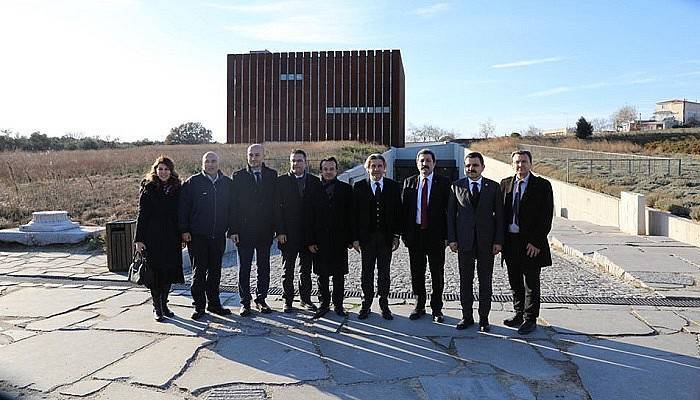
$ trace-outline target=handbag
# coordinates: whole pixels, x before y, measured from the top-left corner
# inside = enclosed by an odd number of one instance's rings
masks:
[[[134,252],[133,258],[129,268],[128,276],[128,280],[135,284],[147,286],[152,285],[154,278],[153,270],[148,265],[145,249],[143,252]]]

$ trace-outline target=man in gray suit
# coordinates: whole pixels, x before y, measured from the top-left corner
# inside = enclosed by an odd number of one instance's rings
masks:
[[[501,251],[504,236],[503,211],[500,186],[494,181],[482,177],[484,166],[483,156],[476,151],[465,156],[465,171],[468,176],[453,183],[448,203],[448,241],[450,249],[458,254],[460,282],[460,294],[463,317],[455,327],[460,330],[465,329],[475,323],[472,315],[474,266],[475,259],[479,285],[479,323],[480,331],[489,332],[488,316],[491,308],[492,279],[494,256]]]

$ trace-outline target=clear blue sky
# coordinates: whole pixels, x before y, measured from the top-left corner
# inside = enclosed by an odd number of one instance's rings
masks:
[[[131,140],[145,138],[164,139],[170,128],[186,121],[199,121],[214,131],[215,140],[225,141],[226,75],[226,54],[253,50],[296,51],[363,49],[401,49],[406,75],[406,124],[430,124],[460,132],[465,138],[476,134],[480,123],[492,118],[499,135],[533,126],[543,129],[573,126],[578,117],[605,118],[622,105],[635,105],[645,118],[653,114],[655,102],[675,98],[700,99],[700,0],[571,1],[273,1],[21,0],[0,1],[0,128],[28,134],[36,129],[53,136],[74,132]]]

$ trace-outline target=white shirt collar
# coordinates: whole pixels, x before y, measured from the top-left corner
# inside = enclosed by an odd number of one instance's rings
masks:
[[[475,180],[473,180],[470,178],[468,178],[469,184],[469,186],[473,186],[471,185],[475,182],[477,183],[480,188],[482,184],[482,182],[483,176],[480,176],[479,179]]]

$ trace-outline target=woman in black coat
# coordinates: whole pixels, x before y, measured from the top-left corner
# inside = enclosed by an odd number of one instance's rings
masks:
[[[352,217],[352,188],[346,183],[337,180],[338,167],[337,160],[333,157],[321,161],[320,165],[322,182],[322,188],[311,194],[305,210],[305,218],[307,225],[305,231],[305,240],[309,249],[313,254],[313,272],[318,275],[319,299],[321,304],[314,317],[318,319],[330,310],[331,294],[329,288],[329,277],[333,279],[333,289],[332,300],[335,312],[341,316],[345,316],[347,312],[343,309],[344,287],[344,275],[348,273],[348,249],[352,247],[353,222]]]
[[[159,322],[163,320],[164,316],[171,317],[175,315],[167,306],[167,299],[172,283],[184,283],[181,248],[181,237],[178,227],[178,205],[181,183],[175,170],[174,163],[168,157],[160,156],[154,163],[151,170],[141,184],[135,242],[136,252],[146,252],[148,264],[154,272],[154,282],[148,286],[152,294],[154,319]]]

